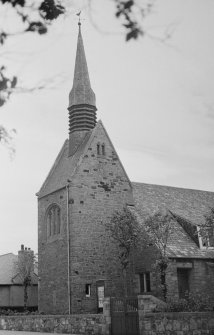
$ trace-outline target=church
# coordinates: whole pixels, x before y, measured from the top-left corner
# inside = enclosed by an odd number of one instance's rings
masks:
[[[157,207],[169,209],[176,216],[174,234],[169,247],[169,257],[171,261],[171,272],[168,277],[169,292],[173,296],[182,297],[184,290],[196,292],[206,292],[214,296],[214,285],[212,279],[214,275],[214,246],[211,242],[209,247],[204,247],[200,239],[193,236],[191,229],[204,221],[204,217],[214,205],[214,193],[187,189],[131,182],[126,172],[102,122],[96,120],[96,98],[91,86],[81,31],[81,22],[79,26],[73,85],[69,95],[69,139],[66,140],[38,194],[38,237],[39,311],[48,314],[94,313],[102,312],[103,304],[103,297],[124,296],[124,288],[120,264],[117,255],[116,245],[106,236],[105,224],[116,210],[120,211],[126,206],[133,211],[140,222],[147,213],[154,211]],[[130,288],[130,294],[158,294],[152,272],[155,254],[154,250],[150,249],[142,254],[137,253],[127,280]]]

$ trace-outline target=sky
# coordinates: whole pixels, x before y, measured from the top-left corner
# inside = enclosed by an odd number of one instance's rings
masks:
[[[136,41],[126,42],[120,22],[114,18],[114,2],[107,0],[93,0],[90,16],[86,9],[82,15],[82,32],[92,88],[96,95],[98,119],[102,120],[131,181],[203,190],[214,192],[214,97],[213,93],[214,83],[214,0],[156,0],[153,12],[143,23],[146,34]],[[0,123],[9,129],[15,128],[17,133],[14,137],[15,154],[12,160],[7,149],[0,145],[0,211],[1,215],[0,254],[12,252],[16,254],[22,244],[37,251],[37,194],[68,134],[68,94],[72,87],[78,28],[76,14],[80,2],[74,1],[70,7],[67,17],[56,21],[47,35],[26,34],[10,38],[0,53],[1,63],[6,64],[11,73],[18,75],[20,86],[31,87],[45,81],[49,89],[13,94],[9,102],[0,108]],[[171,38],[164,43],[161,40],[166,30],[171,33]],[[13,17],[7,14],[6,21],[14,24]]]

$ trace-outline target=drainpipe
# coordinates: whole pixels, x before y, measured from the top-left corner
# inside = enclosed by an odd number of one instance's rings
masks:
[[[70,273],[70,237],[69,220],[69,184],[66,185],[67,195],[67,272],[68,290],[68,304],[69,316],[71,313],[71,290]]]

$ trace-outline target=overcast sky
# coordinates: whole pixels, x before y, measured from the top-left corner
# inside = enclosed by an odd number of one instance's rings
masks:
[[[147,35],[139,40],[126,43],[118,21],[113,17],[113,6],[109,0],[94,1],[92,13],[94,22],[103,33],[97,30],[91,22],[86,13],[83,13],[82,32],[92,87],[96,95],[98,112],[98,119],[102,120],[129,176],[132,181],[214,191],[214,94],[214,0],[157,0],[154,12],[145,22],[146,31],[153,36],[163,36],[166,26],[173,35],[166,45]],[[48,78],[54,83],[55,89],[47,90],[25,94],[14,94],[6,105],[0,109],[1,123],[9,129],[15,128],[17,132],[15,139],[16,153],[12,161],[6,148],[0,147],[0,209],[1,217],[0,254],[11,252],[17,253],[22,243],[37,251],[37,200],[35,194],[40,188],[50,169],[64,141],[68,136],[68,95],[72,86],[78,27],[74,9],[70,9],[70,16],[55,23],[48,35],[38,36],[31,34],[10,39],[5,47],[10,53],[0,62],[8,64],[11,72],[18,75],[22,85],[30,87]]]

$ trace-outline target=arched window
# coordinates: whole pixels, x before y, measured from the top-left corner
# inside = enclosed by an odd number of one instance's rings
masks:
[[[101,144],[97,143],[97,155],[98,155],[102,154],[100,152],[100,145]]]
[[[102,154],[104,157],[105,153],[105,144],[103,142],[102,147]]]
[[[46,218],[47,232],[47,238],[53,237],[54,236],[60,234],[61,230],[61,216],[60,209],[58,205],[55,204],[50,207],[49,207]]]

